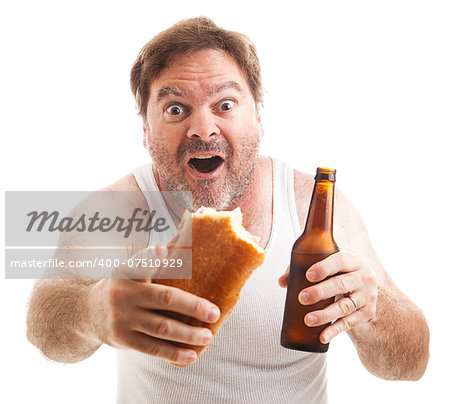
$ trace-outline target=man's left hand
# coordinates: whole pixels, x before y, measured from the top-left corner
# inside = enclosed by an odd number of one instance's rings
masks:
[[[334,322],[321,333],[320,338],[321,343],[327,343],[341,332],[349,330],[359,325],[372,321],[375,317],[378,292],[376,275],[370,266],[366,258],[346,252],[338,252],[311,266],[306,273],[307,280],[315,284],[302,290],[299,294],[299,302],[304,305],[310,305],[335,296],[335,302],[321,310],[311,312],[306,315],[304,321],[307,326],[314,327]],[[279,285],[286,288],[288,279],[289,268],[279,280]]]

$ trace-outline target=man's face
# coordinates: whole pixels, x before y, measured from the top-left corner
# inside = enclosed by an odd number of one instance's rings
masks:
[[[260,140],[262,131],[260,121],[251,91],[243,74],[234,59],[222,51],[208,49],[198,51],[178,58],[165,69],[151,85],[147,113],[147,124],[145,130],[147,146],[155,166],[167,189],[171,191],[192,191],[192,206],[188,200],[176,200],[184,207],[193,211],[202,206],[213,207],[219,210],[225,210],[245,192],[252,179],[258,158]]]

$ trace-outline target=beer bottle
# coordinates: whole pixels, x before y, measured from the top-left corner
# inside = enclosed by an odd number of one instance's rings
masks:
[[[304,319],[306,314],[313,311],[322,309],[334,302],[334,298],[330,298],[311,305],[303,305],[298,301],[299,292],[313,284],[306,279],[306,271],[315,263],[339,251],[334,239],[333,234],[334,189],[336,170],[318,167],[315,182],[304,232],[294,244],[292,251],[283,323],[281,337],[281,345],[286,348],[311,352],[327,352],[329,344],[322,344],[319,339],[319,335],[329,324],[316,327],[310,327],[305,324]]]

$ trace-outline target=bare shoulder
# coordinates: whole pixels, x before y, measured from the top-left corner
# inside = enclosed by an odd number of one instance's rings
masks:
[[[342,250],[356,251],[361,249],[363,242],[367,241],[367,231],[355,207],[345,195],[336,187],[335,198],[334,221],[334,236],[339,245]],[[297,209],[299,220],[302,229],[306,220],[314,184],[314,176],[294,170],[294,186]],[[360,254],[362,251],[358,251]]]
[[[115,182],[104,187],[97,192],[93,192],[79,207],[85,209],[90,207],[95,208],[99,207],[105,212],[111,215],[123,216],[131,213],[137,208],[144,209],[147,207],[145,198],[139,187],[133,174],[129,173]],[[92,206],[93,204],[97,206]]]
[[[127,258],[135,253],[137,248],[147,245],[149,236],[146,232],[138,232],[133,229],[125,238],[125,231],[119,230],[119,223],[126,223],[133,215],[136,210],[141,211],[148,209],[146,200],[135,179],[134,175],[130,173],[96,192],[91,193],[74,207],[70,215],[76,221],[88,218],[97,218],[95,224],[101,230],[91,231],[82,231],[66,233],[61,233],[59,242],[60,246],[121,246],[117,250],[118,254],[122,254],[119,258]],[[90,249],[83,249],[78,252],[85,256],[90,253]],[[63,249],[59,254],[68,254]]]
[[[129,173],[115,182],[103,188],[102,191],[140,191],[140,189],[136,181],[135,176],[131,173]]]
[[[312,192],[314,185],[314,178],[312,175],[301,172],[297,170],[294,170],[294,189],[297,211],[300,227],[303,231],[305,224],[306,220],[310,201]]]
[[[135,178],[134,174],[130,173],[113,183],[101,189],[111,200],[110,209],[111,209],[110,213],[132,214],[135,209],[140,209],[144,210],[148,208],[146,200]]]

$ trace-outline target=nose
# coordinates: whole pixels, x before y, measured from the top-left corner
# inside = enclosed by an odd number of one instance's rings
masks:
[[[205,109],[198,110],[191,113],[189,123],[189,127],[187,132],[187,136],[192,139],[195,138],[205,140],[212,136],[216,136],[220,134],[220,129],[216,122],[216,118],[213,113],[213,112],[205,108]]]

